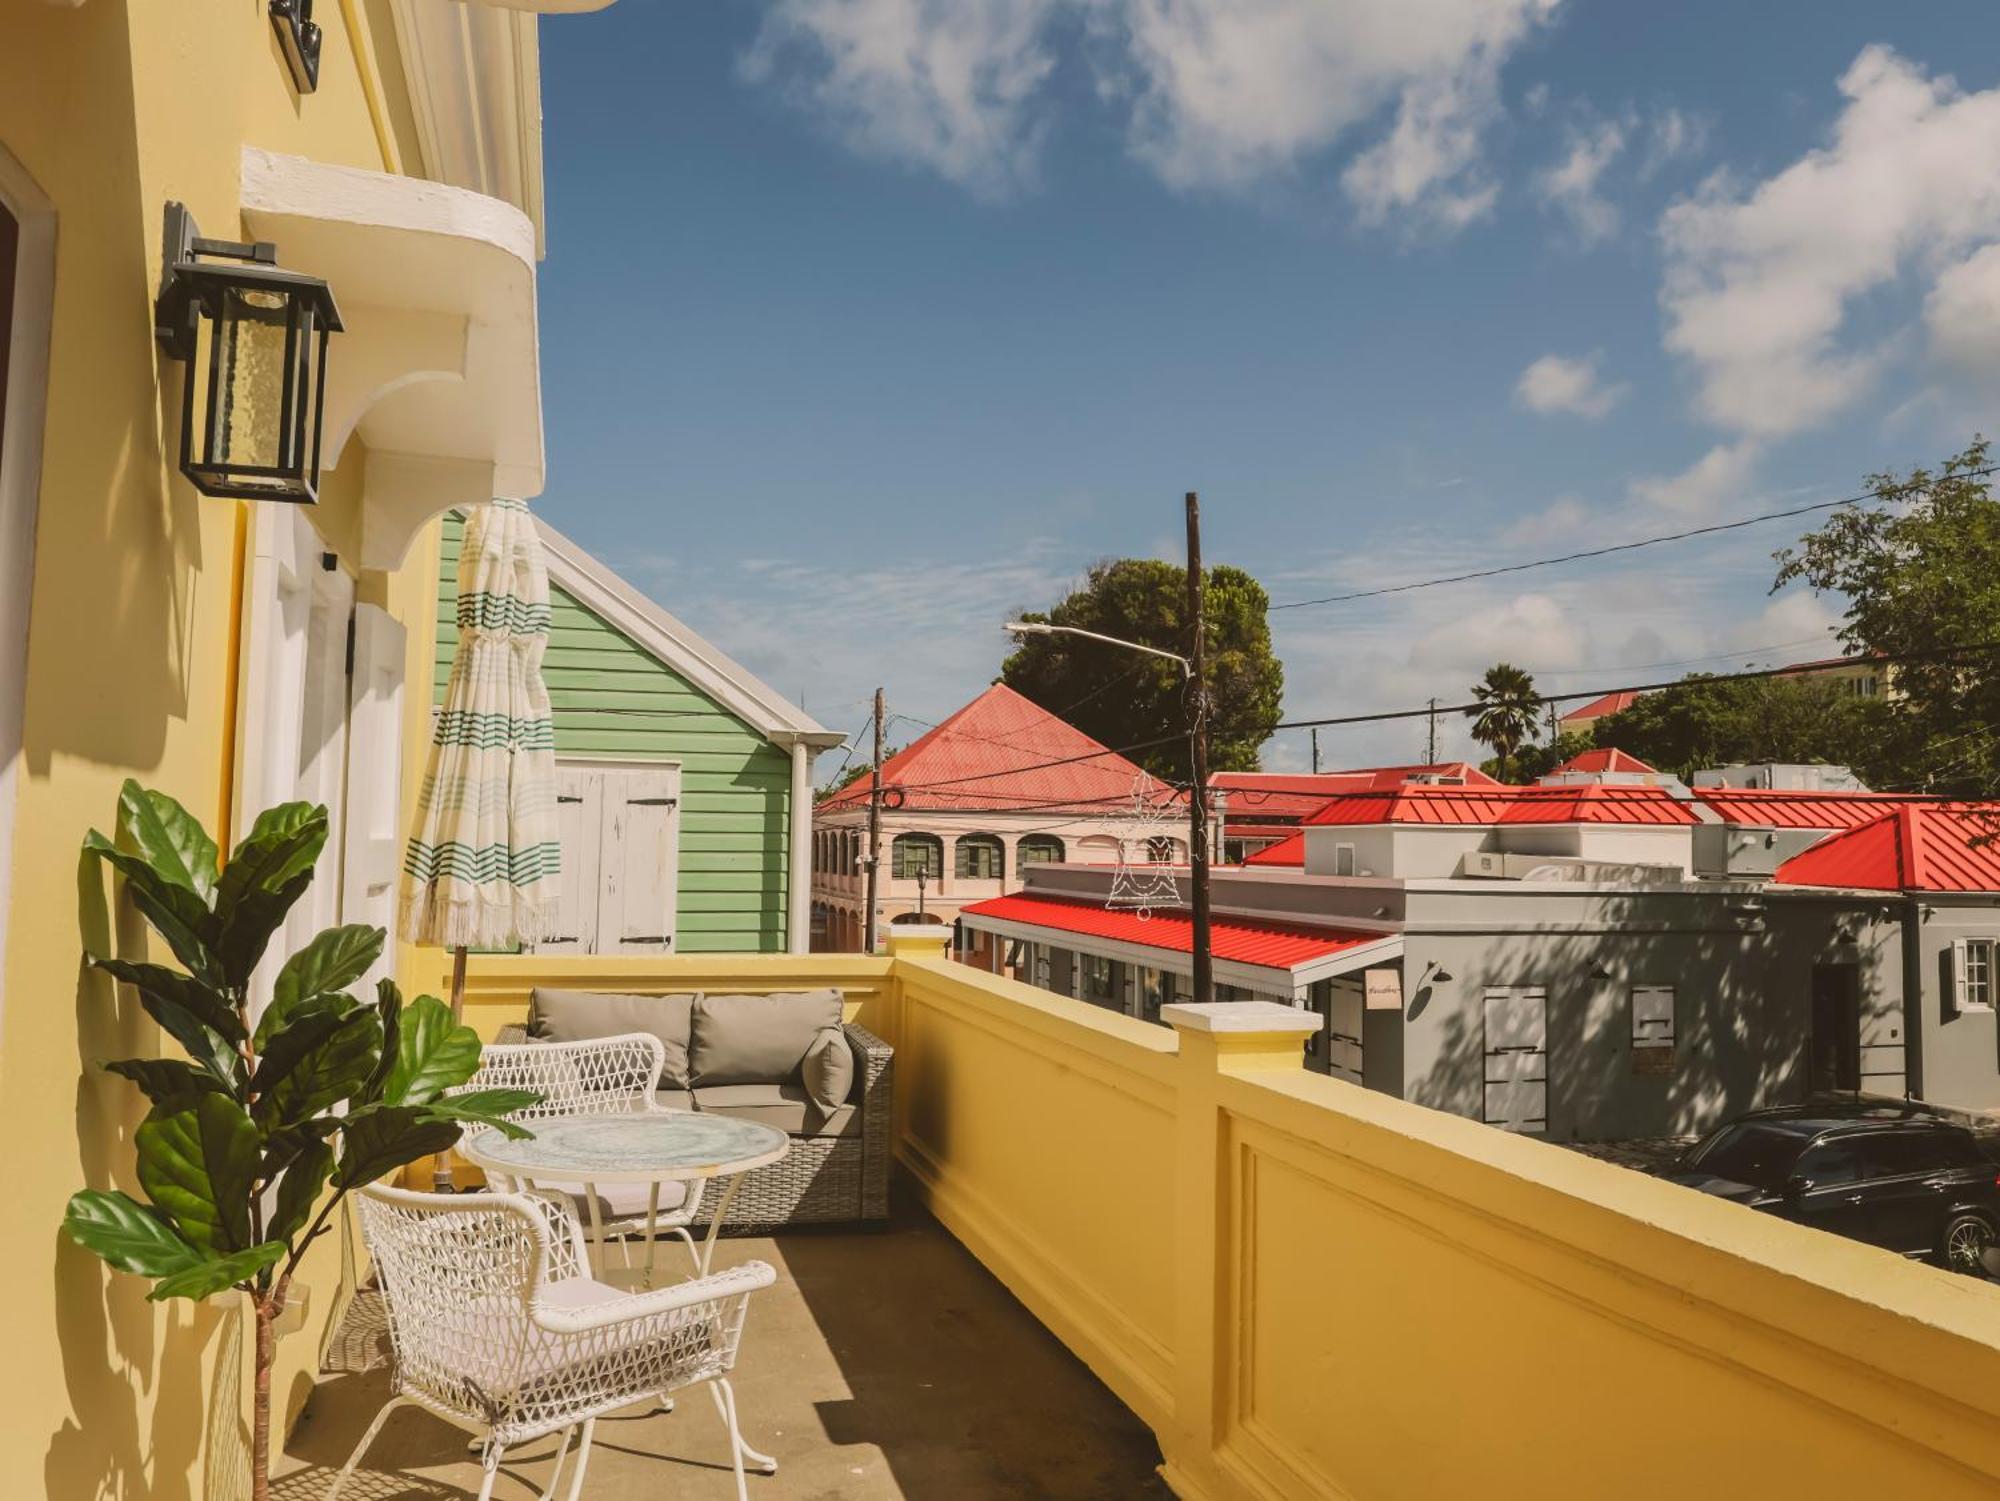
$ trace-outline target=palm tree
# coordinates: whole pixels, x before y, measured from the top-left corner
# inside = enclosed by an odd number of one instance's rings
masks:
[[[1487,669],[1482,681],[1473,688],[1475,704],[1464,712],[1473,719],[1472,736],[1495,752],[1502,781],[1507,780],[1510,760],[1517,749],[1534,738],[1539,702],[1530,673],[1504,662]]]

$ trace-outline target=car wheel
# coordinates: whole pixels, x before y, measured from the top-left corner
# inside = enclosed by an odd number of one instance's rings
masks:
[[[1947,1222],[1941,1238],[1940,1258],[1945,1266],[1953,1271],[1982,1277],[1986,1275],[1986,1253],[1996,1246],[1996,1232],[1993,1223],[1980,1214],[1967,1212],[1955,1215]]]

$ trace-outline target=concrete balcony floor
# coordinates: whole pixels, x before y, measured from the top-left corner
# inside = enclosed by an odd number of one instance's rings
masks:
[[[978,1498],[1164,1498],[1170,1494],[1154,1473],[1160,1456],[1152,1433],[939,1225],[921,1210],[905,1207],[883,1231],[816,1230],[720,1242],[716,1267],[762,1258],[777,1268],[778,1282],[753,1299],[734,1381],[746,1439],[780,1461],[776,1476],[749,1476],[751,1501],[974,1501]],[[681,1393],[674,1413],[600,1419],[584,1492],[586,1501],[664,1497],[682,1501],[728,1501],[735,1493],[723,1425],[710,1398],[698,1389]],[[379,1301],[364,1292],[335,1338],[329,1364],[277,1464],[276,1501],[317,1501],[388,1393],[387,1338]],[[481,1473],[462,1432],[418,1410],[394,1414],[341,1501],[445,1501],[476,1495]],[[495,1501],[537,1496],[548,1478],[557,1440],[549,1437],[507,1455]]]

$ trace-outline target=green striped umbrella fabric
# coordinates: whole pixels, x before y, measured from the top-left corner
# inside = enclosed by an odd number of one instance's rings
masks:
[[[541,673],[550,622],[548,583],[538,535],[526,504],[499,498],[469,512],[458,562],[457,648],[432,739],[416,827],[404,855],[400,924],[405,940],[453,949],[504,949],[544,938],[556,918],[560,858],[555,816],[554,737],[549,696]]]

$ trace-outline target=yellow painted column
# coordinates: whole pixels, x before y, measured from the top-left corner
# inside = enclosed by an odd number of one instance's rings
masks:
[[[1163,1005],[1160,1018],[1175,1028],[1179,1044],[1176,1172],[1174,1430],[1161,1434],[1166,1478],[1180,1496],[1211,1494],[1212,1456],[1228,1425],[1222,1404],[1230,1385],[1219,1363],[1229,1346],[1220,1325],[1229,1307],[1227,1280],[1233,1269],[1235,1175],[1228,1159],[1232,1139],[1219,1085],[1224,1076],[1297,1070],[1303,1067],[1302,1039],[1319,1028],[1314,1014],[1271,1001]]]

